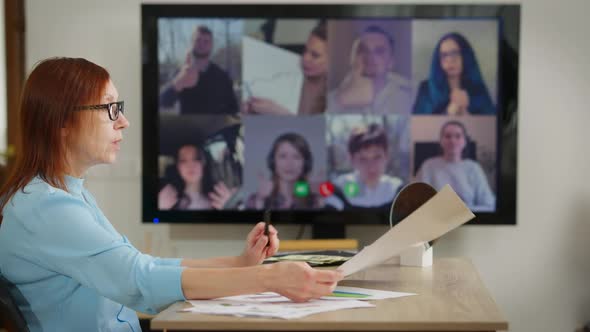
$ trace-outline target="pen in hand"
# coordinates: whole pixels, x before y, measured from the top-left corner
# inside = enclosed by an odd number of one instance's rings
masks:
[[[265,224],[264,233],[268,238],[268,240],[266,246],[268,247],[270,244],[269,227],[271,220],[270,221],[271,213],[268,209],[264,211],[263,220]]]

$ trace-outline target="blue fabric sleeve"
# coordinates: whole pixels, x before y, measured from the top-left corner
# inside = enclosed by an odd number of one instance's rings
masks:
[[[175,266],[179,267],[181,265],[182,259],[180,258],[165,258],[155,257],[154,260],[154,264],[159,265]]]
[[[57,191],[42,198],[37,206],[33,207],[33,215],[38,221],[34,230],[39,243],[34,244],[40,248],[38,260],[39,265],[70,277],[87,287],[95,290],[101,295],[136,310],[149,313],[156,313],[175,301],[184,300],[181,284],[181,275],[183,268],[177,265],[178,260],[157,259],[141,253],[119,235],[110,232],[96,221],[94,211],[82,201],[64,192]]]
[[[159,265],[180,266],[182,262],[183,258],[164,258],[160,257],[152,256],[148,254],[144,254],[144,255],[153,259],[154,260],[154,264]],[[128,239],[124,236],[123,237],[125,242],[130,244],[135,250],[137,250],[133,244],[129,243]],[[93,201],[94,206],[98,206],[95,202],[93,197],[88,193],[87,192],[88,197],[92,199]]]
[[[180,258],[167,258],[152,256],[148,254],[144,254],[144,255],[153,259],[154,260],[154,264],[159,265],[177,266],[181,266],[182,260],[184,259]],[[124,241],[128,243],[129,243],[128,239],[124,236]],[[132,244],[130,245],[137,250]]]

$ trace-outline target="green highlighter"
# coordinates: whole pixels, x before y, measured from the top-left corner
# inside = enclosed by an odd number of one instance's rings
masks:
[[[364,298],[369,297],[371,296],[367,294],[348,292],[339,291],[335,291],[329,296],[333,297],[352,298]]]

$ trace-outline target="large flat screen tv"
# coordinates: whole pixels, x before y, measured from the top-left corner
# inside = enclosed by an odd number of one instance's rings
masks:
[[[516,136],[520,5],[514,5],[370,5],[300,4],[278,5],[220,4],[142,5],[142,10],[143,221],[178,223],[252,223],[260,219],[265,211],[271,211],[273,222],[309,224],[336,231],[346,224],[387,224],[391,201],[405,184],[421,180],[439,189],[448,182],[478,217],[471,224],[516,224]]]

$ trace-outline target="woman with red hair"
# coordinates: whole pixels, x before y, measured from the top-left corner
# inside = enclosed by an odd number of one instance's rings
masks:
[[[238,256],[196,260],[158,258],[143,254],[114,229],[83,184],[86,171],[94,165],[114,163],[120,148],[124,130],[130,125],[124,114],[124,104],[105,69],[84,59],[55,58],[41,61],[31,73],[24,87],[20,110],[20,139],[13,173],[0,191],[0,274],[15,286],[12,290],[31,331],[141,331],[135,311],[156,313],[175,301],[187,299],[204,299],[266,291],[275,291],[296,301],[303,301],[329,294],[342,277],[339,272],[314,270],[304,263],[288,262],[269,265],[259,265],[263,260],[276,252],[279,242],[276,229],[271,227],[268,236],[264,234],[264,223],[258,223],[248,235],[244,251]],[[27,137],[26,145],[23,138],[25,132]]]

